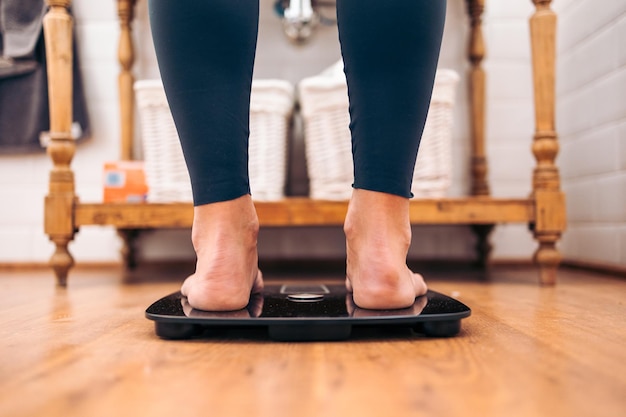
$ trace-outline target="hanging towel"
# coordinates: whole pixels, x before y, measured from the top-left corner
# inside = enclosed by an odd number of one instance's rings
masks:
[[[0,154],[33,152],[43,150],[40,141],[41,133],[49,130],[49,115],[45,48],[42,29],[44,16],[47,9],[44,0],[0,0]],[[79,71],[76,47],[74,42],[73,79],[74,110],[73,119],[77,130],[76,139],[85,139],[89,133],[87,110],[83,92],[81,75]]]

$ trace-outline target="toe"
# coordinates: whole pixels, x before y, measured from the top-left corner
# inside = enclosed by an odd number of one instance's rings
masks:
[[[353,288],[350,279],[347,277],[346,276],[345,285],[347,292],[351,293],[353,292]]]
[[[190,292],[190,288],[193,284],[193,280],[194,276],[193,274],[186,279],[185,280],[182,285],[180,290],[183,296],[188,296],[189,292]]]
[[[411,272],[416,296],[420,296],[426,293],[428,288],[422,275],[420,274]]]
[[[251,294],[257,294],[262,292],[264,287],[264,283],[262,273],[260,270],[258,270],[251,290]]]

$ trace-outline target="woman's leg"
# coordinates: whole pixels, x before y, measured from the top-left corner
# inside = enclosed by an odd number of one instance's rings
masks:
[[[429,106],[439,54],[445,18],[446,0],[337,0],[337,11],[341,46],[349,90],[354,170],[354,189],[344,227],[347,240],[347,286],[353,290],[356,304],[364,308],[400,308],[412,304],[415,297],[426,292],[426,285],[420,275],[412,273],[406,266],[406,257],[411,239],[409,216],[409,199],[414,165]]]
[[[248,147],[250,95],[258,29],[259,0],[149,0],[149,11],[154,43],[164,87],[181,142],[192,184],[194,203],[194,220],[192,230],[192,238],[198,259],[195,273],[184,282],[182,289],[192,307],[208,310],[232,310],[245,307],[251,292],[261,290],[262,282],[257,266],[256,238],[258,231],[258,220],[249,194],[248,163]]]

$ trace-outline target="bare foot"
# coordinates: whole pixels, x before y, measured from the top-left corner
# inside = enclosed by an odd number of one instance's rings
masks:
[[[366,309],[391,309],[406,308],[412,305],[416,297],[426,293],[427,287],[422,276],[411,271],[406,264],[406,258],[411,240],[411,231],[409,219],[409,200],[395,195],[359,189],[354,189],[344,225],[347,249],[347,275],[346,284],[348,291],[353,292],[353,299],[357,306]]]
[[[192,229],[192,240],[197,257],[196,270],[182,285],[181,291],[187,298],[190,305],[196,309],[212,311],[229,311],[242,309],[248,304],[251,293],[259,293],[263,287],[262,275],[258,268],[257,239],[259,226],[257,216],[250,195],[246,195],[237,199],[194,207],[194,219]]]

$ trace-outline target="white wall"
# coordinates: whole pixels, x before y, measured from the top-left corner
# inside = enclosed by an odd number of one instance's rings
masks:
[[[622,0],[605,0],[601,2],[590,0],[559,0],[555,6],[560,15],[559,55],[558,110],[557,116],[561,147],[559,161],[562,171],[563,187],[567,195],[568,229],[561,245],[566,258],[577,261],[626,266],[626,3]]]
[[[502,1],[492,0],[487,2],[484,25],[488,51],[485,67],[488,72],[488,118],[487,122],[489,174],[493,194],[497,196],[526,196],[530,191],[530,180],[533,161],[529,146],[533,131],[532,101],[527,19],[534,10],[530,0]],[[79,146],[73,164],[76,174],[78,196],[84,201],[98,201],[101,197],[101,166],[104,161],[117,159],[119,151],[119,123],[116,80],[118,69],[116,54],[119,31],[114,1],[96,2],[88,0],[73,0],[82,65],[93,128],[93,139]],[[47,260],[53,249],[43,233],[43,201],[50,162],[43,154],[19,156],[0,156],[0,186],[7,199],[0,204],[0,262],[42,262]],[[336,28],[324,28],[307,47],[294,47],[283,38],[278,20],[271,13],[271,0],[261,0],[261,24],[255,74],[257,78],[279,77],[295,82],[308,75],[313,75],[339,58]],[[344,249],[343,235],[339,227],[307,230],[265,230],[261,233],[261,257],[342,256]],[[415,227],[411,258],[467,258],[472,256],[473,237],[465,227]],[[469,185],[469,140],[466,83],[464,78],[459,86],[453,136],[454,146],[453,196],[466,195]],[[463,75],[468,68],[465,56],[468,26],[463,1],[449,0],[448,15],[440,66],[457,70]],[[78,262],[117,261],[120,243],[113,229],[100,227],[84,227],[69,248]],[[188,231],[155,231],[145,233],[140,240],[141,255],[146,258],[193,258]],[[498,226],[492,237],[495,258],[529,258],[535,245],[525,225]],[[147,1],[139,1],[134,31],[137,48],[137,64],[134,70],[137,78],[156,78],[158,74],[147,21]],[[295,179],[292,191],[299,194],[303,189],[304,173],[298,158],[292,163],[291,174]],[[574,251],[573,237],[578,226],[575,222],[567,234],[564,247],[568,255]],[[562,7],[567,3],[592,4],[591,0],[557,0],[555,6]],[[567,188],[578,185],[577,181],[566,181],[581,175],[572,173],[570,164],[570,172],[564,175]],[[566,165],[568,136],[563,133],[564,151],[559,161]],[[624,148],[622,144],[620,170],[624,171]],[[625,131],[623,123],[612,127],[620,129],[622,141]],[[582,133],[571,140],[584,142]],[[623,262],[626,244],[622,243],[621,256]],[[560,83],[560,98],[567,98]],[[570,96],[577,96],[576,88],[572,86]],[[301,143],[296,143],[295,150],[301,152]],[[563,11],[564,17],[577,15]],[[559,114],[559,122],[563,119],[563,107]],[[619,139],[613,133],[615,148]],[[624,18],[620,26],[623,39]],[[620,237],[625,242],[623,225]],[[588,77],[588,69],[580,69]],[[620,62],[623,68],[623,48]],[[141,153],[138,139],[137,154]]]

